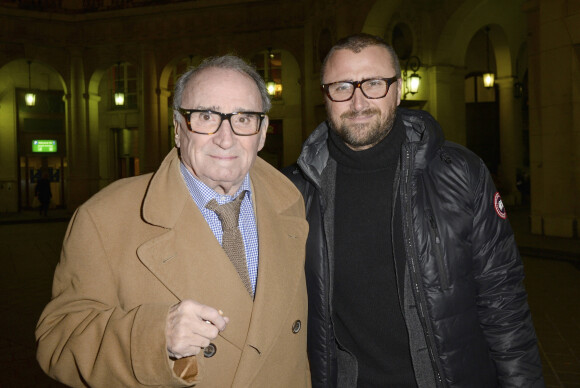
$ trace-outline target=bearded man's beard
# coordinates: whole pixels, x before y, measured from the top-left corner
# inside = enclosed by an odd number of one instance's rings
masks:
[[[383,118],[380,110],[376,108],[369,108],[358,112],[350,111],[341,114],[339,123],[331,118],[329,120],[330,126],[340,137],[345,143],[353,149],[363,149],[370,148],[377,144],[386,137],[391,130],[394,124],[396,113],[396,105],[393,105]],[[375,119],[369,123],[361,124],[347,124],[347,120],[361,116],[371,115],[375,114]]]

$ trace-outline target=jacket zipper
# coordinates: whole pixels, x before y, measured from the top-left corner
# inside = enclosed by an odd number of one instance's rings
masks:
[[[418,261],[415,253],[415,249],[413,240],[412,215],[412,210],[410,207],[410,194],[412,156],[409,147],[405,147],[405,158],[403,168],[405,171],[405,182],[403,199],[405,204],[405,213],[403,216],[405,225],[404,229],[406,233],[405,238],[405,246],[408,253],[407,255],[409,259],[411,279],[416,298],[419,316],[423,326],[425,333],[426,344],[434,371],[437,385],[444,388],[446,385],[442,378],[440,365],[434,353],[435,343],[430,330],[430,326],[427,322],[427,313],[425,310],[424,296],[422,293],[422,288],[419,284],[419,278],[417,266]]]
[[[433,246],[440,279],[441,288],[445,290],[449,288],[449,282],[448,278],[445,264],[443,258],[441,241],[439,231],[431,209],[426,209],[426,211],[430,227],[430,234]]]
[[[395,177],[393,185],[392,201],[391,218],[391,247],[393,258],[393,264],[395,268],[395,275],[396,285],[398,293],[399,306],[404,315],[404,304],[403,297],[400,291],[400,281],[398,271],[396,270],[397,264],[397,259],[395,253],[395,238],[394,233],[395,227],[394,223],[396,210],[396,206],[400,184],[401,178],[401,162],[399,161],[396,168]]]

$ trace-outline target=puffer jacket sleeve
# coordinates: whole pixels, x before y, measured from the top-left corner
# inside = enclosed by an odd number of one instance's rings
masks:
[[[480,171],[475,192],[474,205],[473,245],[474,265],[478,287],[477,307],[481,325],[497,370],[499,387],[544,387],[536,336],[527,302],[527,294],[523,285],[524,271],[513,233],[500,197],[485,166],[480,160]]]

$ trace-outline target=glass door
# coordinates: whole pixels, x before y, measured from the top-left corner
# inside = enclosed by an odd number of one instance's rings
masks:
[[[48,179],[50,183],[51,199],[49,208],[64,208],[64,182],[63,178],[64,172],[64,162],[62,156],[22,156],[20,159],[19,181],[20,179],[20,201],[19,205],[20,209],[31,210],[39,207],[38,199],[35,196],[35,192],[36,186],[39,180],[44,177]]]

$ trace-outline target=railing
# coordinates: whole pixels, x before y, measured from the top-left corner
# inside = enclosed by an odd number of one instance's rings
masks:
[[[79,0],[75,1],[57,0],[0,0],[0,7],[39,11],[63,13],[80,13],[95,12],[147,6],[154,5],[159,5],[182,2],[188,0]]]

